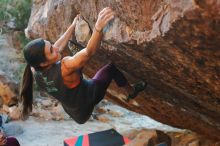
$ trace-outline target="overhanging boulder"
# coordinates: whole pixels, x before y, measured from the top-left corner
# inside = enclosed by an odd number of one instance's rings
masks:
[[[116,65],[121,68],[131,82],[143,79],[150,84],[144,92],[131,103],[126,103],[123,98],[112,96],[112,100],[125,107],[139,113],[147,115],[161,122],[180,128],[187,128],[215,139],[220,139],[220,42],[220,0],[184,0],[180,1],[172,0],[138,0],[134,1],[120,0],[95,1],[73,0],[50,0],[46,1],[35,0],[34,3],[29,24],[26,30],[26,34],[31,38],[43,37],[53,42],[64,32],[78,12],[80,13],[88,23],[91,29],[93,28],[97,18],[98,13],[103,7],[110,6],[116,12],[117,16],[112,23],[104,37],[101,48],[90,62],[84,72],[90,76],[102,65],[110,60],[115,62]],[[118,89],[113,85],[110,93],[117,93]]]

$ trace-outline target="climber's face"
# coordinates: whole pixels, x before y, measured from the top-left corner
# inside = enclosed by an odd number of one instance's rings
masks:
[[[42,64],[46,64],[44,65],[42,66],[45,66],[50,65],[55,63],[61,59],[61,55],[59,51],[59,48],[58,48],[54,46],[48,41],[44,40],[45,42],[45,46],[44,50],[45,56],[47,61]]]

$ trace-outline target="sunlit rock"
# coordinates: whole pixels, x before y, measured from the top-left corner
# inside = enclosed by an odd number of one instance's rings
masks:
[[[64,32],[79,12],[88,23],[90,28],[94,28],[98,13],[106,6],[112,7],[116,14],[113,21],[105,32],[101,47],[93,58],[84,69],[85,74],[92,77],[97,70],[104,64],[110,61],[114,61],[117,66],[125,73],[129,81],[133,83],[139,80],[144,80],[148,82],[148,88],[136,98],[134,104],[128,103],[114,95],[111,99],[122,106],[132,110],[149,116],[159,121],[176,127],[190,129],[213,139],[220,139],[220,63],[220,34],[220,0],[184,0],[180,1],[172,0],[140,0],[134,1],[120,0],[104,1],[60,0],[50,1],[34,3],[29,23],[27,29],[28,36],[32,38],[42,37],[53,42]],[[110,89],[116,93],[122,93],[113,83]]]

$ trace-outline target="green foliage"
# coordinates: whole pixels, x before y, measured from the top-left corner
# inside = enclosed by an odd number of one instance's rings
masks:
[[[17,36],[17,38],[19,41],[21,46],[19,47],[23,48],[30,40],[27,38],[26,37],[23,31],[21,34]]]
[[[3,27],[5,27],[5,25],[7,22],[14,21],[16,26],[15,26],[17,30],[22,30],[27,26],[31,11],[31,0],[0,0],[0,22]]]
[[[21,44],[21,49],[28,41],[24,34],[24,30],[27,26],[31,12],[31,0],[0,0],[0,34],[10,32],[12,28],[8,28],[6,24],[9,22],[11,22],[15,24],[14,28],[12,30],[18,30],[22,32],[17,37],[18,41],[19,40]]]
[[[4,20],[11,18],[10,17],[10,15],[7,10],[8,4],[9,1],[5,0],[0,0],[0,15],[1,21]]]

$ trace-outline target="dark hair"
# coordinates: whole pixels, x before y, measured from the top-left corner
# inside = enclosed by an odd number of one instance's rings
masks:
[[[44,62],[46,61],[45,52],[44,54],[45,43],[43,39],[41,38],[40,38],[29,42],[24,48],[23,51],[24,57],[28,64],[33,67],[37,70],[41,70],[42,68],[40,67],[40,63]]]
[[[41,63],[47,60],[46,59],[44,51],[45,43],[43,39],[39,38],[40,39],[36,39],[30,42],[24,47],[23,51],[24,57],[27,62],[27,64],[24,71],[23,78],[21,86],[20,94],[20,98],[22,102],[23,107],[22,112],[22,119],[26,119],[27,118],[29,113],[32,111],[33,95],[33,75],[31,70],[31,66],[35,68],[35,70],[40,70],[44,68],[40,67],[40,63]]]
[[[29,64],[27,64],[24,71],[23,78],[21,86],[20,94],[20,98],[22,102],[23,107],[22,112],[22,119],[26,119],[27,118],[29,113],[32,111],[33,95],[33,77],[31,69]]]

